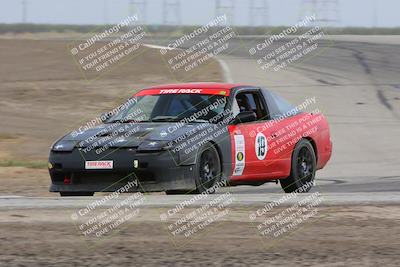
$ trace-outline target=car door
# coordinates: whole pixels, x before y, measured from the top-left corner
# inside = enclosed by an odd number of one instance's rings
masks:
[[[234,116],[243,111],[253,111],[257,117],[256,121],[241,123],[234,125],[229,125],[229,130],[231,139],[232,153],[232,173],[231,180],[235,181],[244,180],[264,180],[268,179],[273,169],[274,159],[274,155],[268,152],[268,142],[272,137],[274,130],[266,124],[269,120],[268,110],[263,96],[258,88],[251,90],[242,90],[238,91],[232,101],[232,111]]]

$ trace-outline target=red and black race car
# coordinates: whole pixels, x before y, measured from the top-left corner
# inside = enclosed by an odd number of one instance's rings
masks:
[[[133,185],[126,191],[164,191],[168,193],[205,192],[212,192],[217,185],[260,185],[266,182],[279,180],[285,192],[307,191],[312,187],[316,170],[323,168],[331,157],[332,147],[328,123],[320,112],[310,113],[304,112],[301,105],[292,107],[283,99],[271,91],[259,87],[236,84],[214,83],[190,83],[157,86],[139,91],[125,103],[93,120],[61,138],[52,146],[49,159],[49,170],[52,182],[50,192],[59,192],[63,196],[89,195],[101,191],[115,191],[127,184]]]

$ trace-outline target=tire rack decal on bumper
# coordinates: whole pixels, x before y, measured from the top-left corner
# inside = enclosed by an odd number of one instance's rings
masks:
[[[233,172],[233,176],[243,175],[242,174],[245,167],[245,145],[244,136],[242,135],[236,135],[234,136],[235,150],[235,167]]]

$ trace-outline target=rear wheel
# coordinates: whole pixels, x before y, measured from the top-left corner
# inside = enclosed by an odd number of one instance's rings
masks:
[[[310,142],[306,139],[302,139],[297,143],[295,147],[292,155],[291,166],[291,172],[289,177],[285,179],[281,179],[280,182],[282,188],[286,193],[297,192],[301,193],[309,191],[313,185],[315,176],[316,168],[316,158],[314,149]]]
[[[94,192],[60,192],[60,194],[62,197],[66,197],[81,196],[93,196],[94,194]]]

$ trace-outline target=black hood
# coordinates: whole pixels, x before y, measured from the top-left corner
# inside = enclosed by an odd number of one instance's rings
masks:
[[[206,123],[178,123],[172,122],[166,123],[126,123],[102,124],[89,129],[72,132],[61,139],[60,141],[75,141],[77,147],[87,147],[92,146],[99,147],[107,144],[111,147],[136,147],[144,141],[150,141],[154,140],[167,142],[176,140],[188,134],[193,135],[198,131],[203,131],[209,127],[212,127],[212,124]]]

